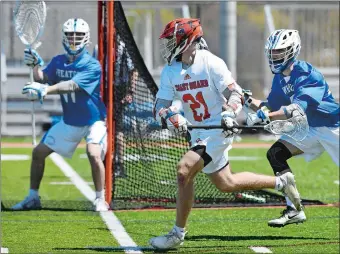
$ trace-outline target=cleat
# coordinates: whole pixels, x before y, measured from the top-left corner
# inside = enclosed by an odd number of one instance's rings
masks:
[[[280,176],[279,176],[283,184],[282,192],[290,199],[298,211],[302,211],[303,205],[302,207],[300,195],[296,188],[294,176],[291,172],[288,172],[284,174]]]
[[[179,246],[183,245],[184,241],[184,237],[186,233],[186,232],[181,236],[177,233],[175,229],[173,229],[166,235],[155,237],[150,239],[149,244],[156,249],[174,249],[179,247]]]
[[[32,196],[27,196],[24,200],[18,203],[12,207],[11,206],[11,210],[17,211],[24,210],[38,210],[42,208],[41,205],[40,197],[39,196],[35,196],[31,195]]]
[[[94,204],[94,211],[99,212],[105,212],[109,210],[109,206],[105,200],[106,199],[100,198],[96,198],[93,204]]]
[[[268,221],[268,226],[273,227],[283,227],[290,224],[297,224],[302,223],[306,221],[306,217],[304,212],[303,210],[299,211],[293,208],[294,207],[287,206],[287,208],[280,213],[282,214],[279,218]]]

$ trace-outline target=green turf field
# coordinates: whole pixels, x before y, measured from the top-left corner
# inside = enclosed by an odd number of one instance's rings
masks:
[[[307,222],[301,225],[291,225],[281,229],[275,229],[267,227],[267,220],[277,216],[283,208],[241,208],[219,209],[195,209],[191,215],[188,226],[189,232],[184,247],[180,249],[180,253],[255,253],[249,246],[261,246],[269,248],[273,253],[339,253],[339,209],[335,207],[307,207],[305,211],[307,216]],[[99,214],[88,210],[91,204],[74,185],[56,185],[50,183],[57,182],[69,182],[69,180],[49,158],[46,163],[45,175],[40,190],[43,205],[48,204],[49,210],[17,212],[5,211],[1,213],[1,246],[9,249],[9,253],[93,253],[104,252],[125,253],[107,228]],[[296,158],[289,161],[294,172],[301,196],[308,199],[318,199],[326,203],[334,203],[339,202],[339,185],[334,182],[339,180],[339,170],[325,153],[321,158],[310,163],[306,163],[302,158]],[[149,238],[166,232],[173,226],[175,214],[173,210],[162,210],[158,211],[119,211],[115,212],[130,236],[145,254],[154,252],[148,246]],[[27,193],[29,186],[29,160],[15,161],[1,160],[1,195],[5,205],[9,206],[23,198]],[[266,149],[234,149],[230,151],[230,156],[253,156],[261,159],[249,162],[237,161],[232,162],[233,171],[255,171],[267,174],[273,174],[265,157]],[[79,156],[85,153],[85,149],[78,149],[72,160],[66,160],[86,182],[91,182],[91,173],[87,160]],[[2,148],[1,154],[12,154],[30,155],[31,148]],[[16,139],[13,143],[23,141]]]

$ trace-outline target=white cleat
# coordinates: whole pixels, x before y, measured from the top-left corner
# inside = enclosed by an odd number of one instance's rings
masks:
[[[163,249],[161,250],[168,249],[172,249],[177,248],[182,245],[183,245],[184,241],[184,238],[185,234],[182,235],[184,236],[181,236],[177,233],[175,229],[173,229],[166,235],[160,236],[151,238],[149,242],[150,245],[156,249]]]
[[[299,192],[297,190],[295,183],[294,175],[290,172],[288,172],[284,174],[280,176],[279,176],[283,184],[282,192],[290,199],[298,211],[301,211],[303,207],[301,203],[301,200]]]
[[[23,210],[37,210],[41,209],[41,206],[40,197],[38,196],[29,195],[22,201],[13,206],[11,209],[12,210],[18,211]]]
[[[287,206],[287,208],[280,213],[282,214],[279,218],[268,221],[268,226],[273,227],[283,227],[287,225],[296,223],[296,224],[305,222],[306,221],[306,217],[304,212],[303,210],[299,211],[289,206]]]
[[[106,199],[100,198],[96,198],[93,204],[94,204],[94,211],[99,212],[104,212],[109,210],[109,206],[105,200]]]

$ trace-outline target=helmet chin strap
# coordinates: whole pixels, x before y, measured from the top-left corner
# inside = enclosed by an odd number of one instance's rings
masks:
[[[65,53],[67,57],[69,62],[74,62],[74,61],[85,53],[85,47],[77,54],[69,54],[65,49]]]

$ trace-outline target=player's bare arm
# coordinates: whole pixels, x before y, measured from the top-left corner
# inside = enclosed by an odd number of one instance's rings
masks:
[[[38,65],[36,65],[33,69],[33,74],[35,82],[42,83],[42,84],[46,84],[48,82],[48,78],[47,74],[46,74],[42,71],[40,66]]]

